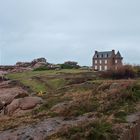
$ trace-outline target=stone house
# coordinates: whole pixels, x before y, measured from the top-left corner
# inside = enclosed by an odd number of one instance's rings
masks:
[[[123,59],[123,58],[118,50],[117,54],[116,52],[115,54],[115,50],[111,50],[113,51],[109,51],[101,52],[95,51],[95,53],[93,57],[92,64],[94,70],[100,71],[104,71],[112,69],[119,69],[117,68],[123,65],[122,61]]]

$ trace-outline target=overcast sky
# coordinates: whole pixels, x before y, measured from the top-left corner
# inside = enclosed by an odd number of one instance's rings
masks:
[[[114,49],[117,51],[120,51],[124,58],[124,62],[134,64],[140,64],[139,59],[140,61],[140,0],[0,0],[0,59],[0,64],[14,64],[18,61],[30,61],[35,58],[40,57],[45,57],[49,62],[56,63],[62,63],[65,61],[70,60],[77,61],[81,65],[91,65],[92,61],[91,61],[95,50],[102,51],[106,51]]]

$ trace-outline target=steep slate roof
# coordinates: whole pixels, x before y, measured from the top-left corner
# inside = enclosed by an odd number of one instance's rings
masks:
[[[104,51],[104,52],[98,52],[98,51],[96,51],[95,55],[94,55],[94,58],[98,58],[99,57],[99,58],[107,58],[107,57],[111,57],[113,53],[113,51]],[[98,57],[97,56],[98,56]]]
[[[101,52],[95,51],[94,57],[92,58],[108,58],[112,57],[112,55],[115,55],[116,58],[118,58],[123,59],[123,58],[120,53],[119,50],[116,55],[115,54],[115,51],[113,50],[111,51],[107,51]]]
[[[117,58],[122,58],[122,57],[119,51],[118,51],[116,55]]]

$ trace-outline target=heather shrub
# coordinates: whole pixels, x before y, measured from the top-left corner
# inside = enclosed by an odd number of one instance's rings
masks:
[[[84,124],[80,126],[77,126],[69,128],[68,131],[62,131],[61,134],[59,134],[62,139],[77,140],[117,140],[117,136],[114,134],[113,133],[112,125],[104,120],[102,120],[98,121],[92,122],[86,125]]]
[[[41,71],[48,70],[50,69],[46,66],[42,66],[37,68],[36,68],[32,71]]]
[[[138,65],[134,66],[133,67],[133,68],[135,72],[137,77],[140,77],[140,66]]]
[[[77,69],[81,67],[77,65],[64,64],[60,64],[61,69]]]
[[[122,79],[135,78],[137,73],[136,72],[133,67],[129,65],[125,65],[125,66],[120,67],[117,69],[112,69],[107,71],[101,72],[101,77],[106,78],[118,79]]]

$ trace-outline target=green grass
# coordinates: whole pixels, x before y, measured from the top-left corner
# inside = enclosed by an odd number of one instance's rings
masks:
[[[43,76],[41,75],[46,76],[54,73],[52,72],[47,72],[47,73],[43,71],[44,72],[40,71],[42,72],[34,72],[30,71],[32,72],[17,73],[13,74],[9,74],[7,75],[9,79],[16,80],[20,82],[24,85],[30,87],[30,89],[34,92],[38,92],[42,91],[43,92],[47,92],[47,88],[44,83],[42,83],[32,78],[35,76]]]
[[[65,69],[61,70],[58,71],[54,70],[39,71],[31,71],[20,73],[15,73],[6,75],[8,76],[8,78],[16,80],[21,80],[22,78],[27,79],[25,78],[30,78],[34,76],[45,76],[52,75],[56,75],[60,73],[74,73],[87,72],[85,70],[71,69],[67,70],[69,69]]]
[[[55,89],[63,87],[65,84],[65,80],[60,78],[59,80],[57,77],[57,75],[60,75],[64,73],[69,74],[79,73],[86,72],[85,70],[71,69],[67,70],[69,69],[62,69],[64,70],[60,70],[58,71],[54,70],[38,71],[31,71],[27,72],[19,73],[8,74],[7,77],[12,80],[16,80],[20,82],[26,86],[30,87],[31,90],[35,92],[40,92],[40,91],[44,92],[48,92],[49,89],[48,88],[45,84],[45,81],[44,83],[36,80],[36,79],[33,78],[36,77],[42,77],[46,79],[50,85],[51,86]],[[56,80],[55,78],[48,80],[49,75],[50,76],[51,76],[55,77],[56,75]]]
[[[58,89],[63,87],[64,85],[65,87],[66,81],[63,79],[52,79],[47,82],[52,86],[50,87],[53,87],[54,89]]]
[[[114,122],[115,121],[121,123],[125,123],[126,121],[127,112],[124,111],[126,110],[122,111],[118,111],[118,112],[114,114],[115,118]]]
[[[43,83],[38,82],[34,80],[28,80],[22,79],[24,80],[19,81],[26,86],[29,86],[31,90],[38,93],[38,92],[42,91],[43,92],[47,92],[47,89]]]

